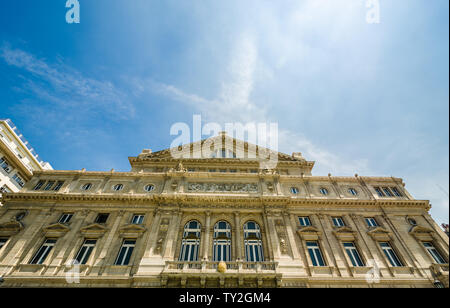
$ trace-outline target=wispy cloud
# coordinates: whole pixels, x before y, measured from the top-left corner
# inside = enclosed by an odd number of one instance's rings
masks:
[[[251,96],[255,81],[255,72],[258,65],[265,66],[258,57],[257,41],[250,35],[244,33],[236,42],[227,67],[227,77],[223,82],[220,92],[215,99],[208,99],[196,94],[188,93],[175,86],[153,81],[143,82],[135,79],[136,86],[142,90],[147,85],[152,90],[192,107],[207,120],[224,124],[228,122],[239,122],[244,124],[252,122],[279,122],[270,116],[264,107],[256,104],[252,101]],[[364,159],[356,160],[346,160],[316,145],[300,133],[284,129],[282,123],[279,123],[278,140],[278,150],[288,153],[302,151],[305,157],[320,162],[316,170],[322,173],[331,172],[342,175],[348,175],[357,172],[369,172],[368,161]]]
[[[0,59],[2,59],[9,65],[22,70],[28,74],[23,77],[24,81],[21,87],[22,90],[30,92],[45,103],[50,103],[56,108],[64,108],[65,111],[70,110],[76,111],[84,116],[92,112],[99,113],[122,119],[134,116],[134,108],[125,92],[117,88],[114,84],[109,81],[98,80],[87,77],[75,69],[61,63],[49,63],[23,50],[11,48],[8,43],[4,43],[0,48]]]

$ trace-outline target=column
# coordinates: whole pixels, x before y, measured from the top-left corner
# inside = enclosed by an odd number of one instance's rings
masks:
[[[182,211],[174,211],[174,214],[168,231],[166,237],[167,235],[163,257],[165,259],[171,259],[174,257],[172,252],[173,250],[173,244],[176,243],[176,239],[179,228],[181,218],[182,214]]]
[[[287,235],[291,249],[293,259],[299,259],[300,257],[298,248],[296,244],[294,235],[292,221],[291,216],[293,216],[288,214],[290,213],[284,212],[283,213],[284,222],[285,226]]]
[[[205,224],[204,234],[202,235],[204,238],[203,243],[202,256],[202,260],[207,261],[209,260],[208,251],[209,253],[210,239],[210,227],[211,217],[211,213],[210,211],[206,211],[205,216],[206,226]]]
[[[234,214],[235,222],[235,235],[236,241],[235,245],[236,249],[236,261],[238,261],[242,260],[242,248],[241,238],[240,233],[241,235],[240,217],[239,212],[235,212]]]

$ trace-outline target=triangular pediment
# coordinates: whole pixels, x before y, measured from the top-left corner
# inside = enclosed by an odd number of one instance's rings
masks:
[[[356,239],[355,238],[355,233],[352,228],[351,228],[347,226],[343,226],[335,229],[333,232],[338,239],[343,240],[348,240],[348,241]]]
[[[386,241],[390,240],[391,234],[391,232],[384,228],[380,226],[378,226],[373,229],[367,232],[368,236],[369,235],[376,240],[382,241]]]
[[[67,232],[71,229],[69,227],[63,224],[59,223],[55,223],[43,228],[43,231],[54,231]]]
[[[431,229],[425,227],[419,226],[415,226],[410,229],[409,234],[415,237],[420,240],[433,240],[433,237],[435,233],[435,231]]]
[[[10,236],[15,235],[21,231],[24,228],[21,222],[17,221],[9,221],[11,222],[7,222],[0,224],[0,236]]]
[[[91,224],[80,229],[80,233],[81,233],[86,237],[99,237],[103,235],[107,230],[108,229],[104,226],[100,224],[96,223],[92,224]]]
[[[304,226],[306,227],[302,227],[297,230],[297,233],[302,239],[307,240],[318,240],[321,234],[320,230],[313,226]]]
[[[220,135],[202,140],[155,152],[151,152],[151,150],[145,150],[136,158],[129,157],[132,159],[169,159],[174,158],[173,153],[178,153],[176,159],[206,159],[210,160],[225,159],[232,159],[236,158],[250,160],[263,160],[269,157],[277,157],[277,161],[284,161],[308,163],[313,166],[315,162],[308,162],[302,157],[301,153],[294,153],[290,155],[275,151],[268,148],[234,138],[222,133]]]
[[[128,224],[119,228],[119,234],[123,237],[137,237],[144,233],[146,230],[146,228],[140,225],[132,224]]]
[[[65,235],[70,229],[69,227],[63,224],[59,223],[55,223],[45,227],[42,230],[46,237],[60,237]]]

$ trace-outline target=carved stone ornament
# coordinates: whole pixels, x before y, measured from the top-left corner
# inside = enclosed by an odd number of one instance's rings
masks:
[[[235,192],[239,193],[258,192],[258,185],[255,183],[197,183],[188,183],[188,192]]]
[[[58,238],[64,236],[69,230],[70,232],[70,228],[63,224],[59,223],[55,223],[43,228],[42,230],[45,236],[45,237],[52,238]]]
[[[120,237],[125,238],[137,238],[141,236],[146,230],[147,229],[142,226],[134,224],[128,224],[126,225],[121,227],[119,230]]]
[[[336,237],[337,238],[342,241],[354,241],[356,238],[356,232],[353,231],[350,227],[344,226],[345,227],[340,227],[333,231],[333,232]]]
[[[91,224],[80,229],[80,233],[86,238],[98,238],[102,236],[106,233],[107,229],[106,227],[100,224],[96,223],[92,224]]]
[[[321,233],[316,227],[310,226],[300,228],[297,232],[298,234],[303,240],[310,240],[312,241],[319,240]]]
[[[7,222],[0,225],[0,236],[4,236],[9,237],[17,234],[24,228],[22,223],[18,221],[9,221],[11,222]]]
[[[218,272],[223,273],[225,273],[227,269],[227,266],[225,262],[224,261],[220,261],[218,265]]]
[[[424,227],[418,226],[413,226],[409,232],[409,233],[417,239],[421,241],[432,241],[433,239],[433,235],[436,233],[432,230]]]
[[[371,236],[375,241],[389,241],[391,238],[392,233],[382,227],[375,227],[375,228],[367,232],[367,234]]]

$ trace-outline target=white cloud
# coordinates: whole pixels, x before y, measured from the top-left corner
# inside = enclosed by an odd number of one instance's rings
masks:
[[[109,115],[113,117],[126,118],[133,116],[134,112],[134,107],[129,101],[126,94],[108,81],[102,81],[86,77],[76,70],[60,63],[54,64],[49,64],[42,59],[37,58],[31,54],[19,49],[12,49],[5,43],[0,49],[0,56],[7,64],[21,69],[31,74],[32,77],[27,77],[22,87],[25,90],[30,91],[45,102],[51,103],[56,107],[62,107],[76,110],[81,114],[85,115],[89,112],[99,112]]]
[[[258,66],[264,67],[264,63],[258,56],[258,48],[255,38],[248,34],[242,34],[236,41],[227,69],[228,73],[227,79],[223,83],[217,99],[208,99],[195,94],[188,93],[172,85],[150,81],[146,81],[151,89],[178,101],[193,107],[207,120],[224,124],[228,122],[239,122],[245,124],[252,122],[261,123],[278,122],[272,119],[265,108],[252,102],[251,96],[255,81],[255,72]],[[316,170],[324,174],[331,172],[341,175],[349,175],[358,172],[369,172],[367,161],[362,159],[354,161],[350,160],[345,160],[339,156],[317,146],[311,141],[299,133],[282,128],[284,123],[278,123],[278,150],[288,153],[302,151],[306,159],[319,161]],[[135,80],[136,87],[142,90],[144,82]]]

